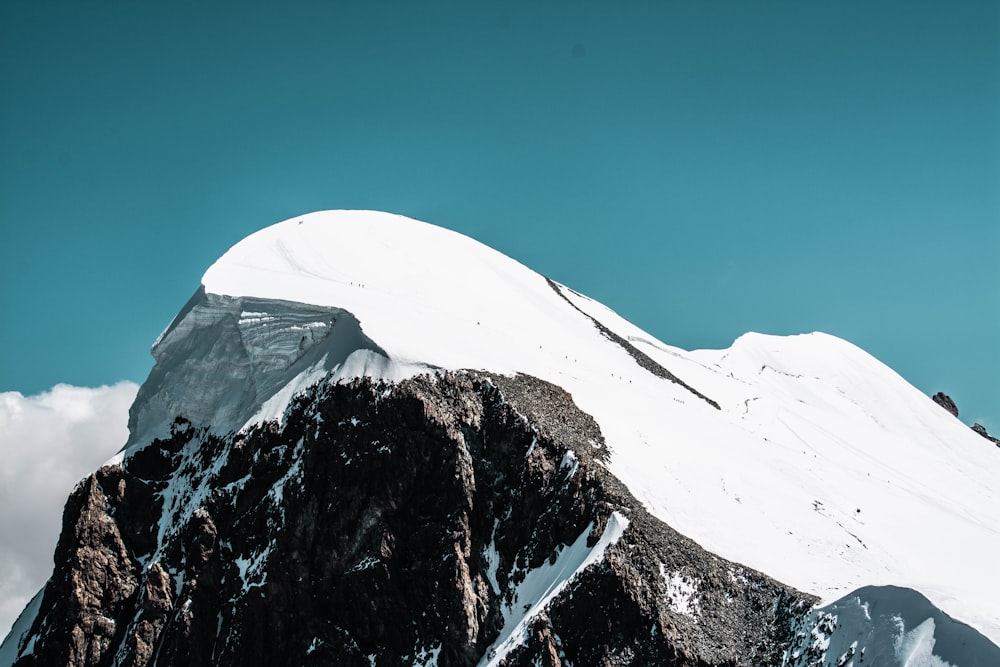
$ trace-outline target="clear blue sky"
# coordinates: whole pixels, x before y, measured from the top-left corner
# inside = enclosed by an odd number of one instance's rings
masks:
[[[151,365],[149,345],[196,288],[206,266],[244,235],[289,216],[324,208],[376,208],[406,214],[466,233],[603,302],[669,343],[688,348],[725,346],[747,329],[780,334],[824,330],[863,346],[929,394],[941,389],[956,398],[965,421],[980,420],[1000,432],[1000,5],[995,1],[474,3],[194,2],[63,2],[8,0],[0,6],[0,390],[36,392],[60,382],[88,385],[144,379]]]

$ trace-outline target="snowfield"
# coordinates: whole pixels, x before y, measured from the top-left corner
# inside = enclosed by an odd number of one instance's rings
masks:
[[[748,565],[830,603],[862,587],[887,585],[916,589],[942,610],[1000,644],[1000,579],[995,572],[1000,536],[1000,449],[980,437],[879,361],[847,342],[821,333],[787,337],[746,334],[726,350],[686,351],[660,342],[599,303],[553,283],[514,260],[455,232],[395,215],[362,211],[325,211],[294,218],[257,232],[234,246],[204,274],[203,288],[153,347],[160,378],[193,374],[222,384],[227,376],[252,388],[235,397],[231,392],[206,393],[198,384],[148,384],[135,403],[129,449],[140,447],[164,428],[168,415],[188,412],[221,431],[280,416],[294,394],[320,379],[334,380],[366,374],[393,380],[434,369],[481,369],[508,374],[525,372],[561,386],[599,423],[611,453],[609,468],[654,515],[719,555]],[[244,350],[240,368],[215,361],[218,341]],[[678,377],[691,389],[651,371],[642,357]],[[519,632],[509,618],[506,638]],[[319,308],[289,309],[289,301]]]

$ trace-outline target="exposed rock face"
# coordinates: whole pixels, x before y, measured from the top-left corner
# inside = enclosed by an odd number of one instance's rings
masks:
[[[938,392],[932,398],[936,403],[947,410],[957,418],[959,413],[958,407],[950,397],[942,392]],[[992,436],[982,424],[974,423],[970,428],[981,436],[992,442],[1000,447],[1000,440]]]
[[[528,376],[494,377],[468,371],[387,384],[366,380],[323,385],[291,405],[284,426],[269,422],[246,433],[217,437],[178,419],[170,436],[139,450],[121,466],[107,466],[80,484],[67,504],[54,572],[31,630],[33,648],[16,665],[402,665],[419,664],[586,665],[778,665],[812,599],[753,571],[710,554],[648,514],[601,464],[606,452],[599,428],[561,389]],[[556,573],[562,586],[539,592],[532,587],[542,574]],[[575,571],[558,575],[572,554],[588,557]]]
[[[47,586],[42,602],[43,608],[52,607],[57,614],[44,626],[41,641],[53,647],[48,661],[41,664],[66,664],[74,667],[99,664],[121,632],[120,623],[126,619],[139,584],[139,571],[117,523],[108,514],[109,504],[123,500],[124,481],[120,470],[105,469],[101,475],[93,475],[76,487],[65,508],[62,532],[54,556],[56,566],[52,577],[54,585]]]
[[[932,398],[932,400],[957,418],[959,414],[958,407],[950,396],[941,392],[937,392]]]
[[[686,383],[626,340],[593,317],[584,312],[571,301],[562,290],[559,285],[550,279],[546,278],[548,284],[559,296],[575,310],[588,319],[603,336],[621,347],[642,368],[659,377],[670,381],[683,387],[693,394],[718,410],[720,406],[716,401],[706,396]]]
[[[1000,446],[1000,440],[992,436],[983,425],[978,423],[974,423],[971,428],[974,431],[983,437],[991,441],[998,446]]]

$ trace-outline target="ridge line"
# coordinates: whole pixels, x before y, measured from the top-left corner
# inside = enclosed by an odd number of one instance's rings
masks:
[[[695,389],[619,335],[612,331],[606,326],[574,304],[561,290],[559,284],[547,277],[543,276],[551,288],[572,307],[591,321],[594,325],[606,338],[622,347],[635,361],[639,366],[656,376],[673,382],[681,386],[716,409],[722,410],[717,402]]]

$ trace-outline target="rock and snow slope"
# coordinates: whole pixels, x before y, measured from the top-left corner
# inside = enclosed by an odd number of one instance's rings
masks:
[[[599,425],[610,454],[606,465],[653,515],[712,551],[831,602],[863,586],[887,585],[917,589],[939,608],[1000,643],[1000,588],[992,567],[1000,548],[1000,453],[884,365],[849,343],[820,333],[782,338],[748,333],[727,350],[688,352],[662,343],[599,304],[460,234],[391,214],[358,211],[327,211],[294,218],[255,233],[232,248],[205,273],[202,287],[153,347],[157,363],[132,409],[127,457],[166,431],[177,413],[221,433],[282,416],[296,392],[325,377],[335,380],[361,376],[397,380],[435,369],[480,369],[503,374],[526,373],[564,388]]]
[[[257,232],[232,248],[207,271],[202,281],[207,295],[255,298],[254,306],[240,313],[241,322],[257,317],[265,331],[284,308],[278,303],[266,317],[267,300],[294,302],[344,311],[357,321],[367,343],[304,367],[291,363],[268,382],[284,391],[259,396],[236,420],[279,416],[295,388],[309,384],[321,369],[335,368],[345,377],[363,373],[394,379],[434,368],[468,368],[527,373],[561,386],[599,423],[611,453],[609,467],[656,516],[711,550],[831,601],[863,585],[893,585],[918,589],[940,608],[1000,642],[1000,586],[995,575],[995,557],[1000,551],[1000,450],[993,448],[879,361],[845,341],[819,333],[789,337],[746,334],[728,350],[687,352],[664,344],[597,303],[543,277],[502,254],[455,232],[383,212],[329,211],[294,218]],[[665,379],[639,365],[636,349],[721,406],[718,410],[683,385]],[[135,443],[156,425],[137,423]],[[158,345],[184,324],[175,322]],[[154,394],[137,414],[161,399]],[[594,319],[618,337],[601,332]]]

